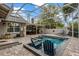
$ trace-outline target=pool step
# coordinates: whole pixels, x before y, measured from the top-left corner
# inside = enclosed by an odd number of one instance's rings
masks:
[[[22,43],[16,42],[2,42],[4,43],[0,43],[0,51],[2,49],[9,48],[13,46],[15,46],[20,44]]]
[[[0,40],[0,43],[7,42],[4,40]]]

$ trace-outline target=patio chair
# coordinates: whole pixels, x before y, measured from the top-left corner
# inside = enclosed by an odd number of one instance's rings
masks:
[[[34,38],[31,38],[32,46],[36,48],[36,49],[40,49],[42,45],[42,41]]]
[[[54,45],[51,41],[47,40],[43,42],[44,53],[50,56],[54,56],[55,54]]]

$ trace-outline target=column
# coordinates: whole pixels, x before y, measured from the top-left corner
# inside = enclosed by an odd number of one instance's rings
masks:
[[[74,27],[73,22],[73,18],[72,18],[72,39],[74,36]],[[73,13],[72,14],[71,18],[72,16],[73,17]]]
[[[36,29],[36,35],[37,33],[37,25],[35,25]]]
[[[23,32],[25,38],[26,36],[26,24],[24,24],[24,29]]]

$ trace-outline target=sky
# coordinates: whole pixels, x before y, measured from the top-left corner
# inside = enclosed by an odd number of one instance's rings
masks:
[[[37,6],[33,4],[29,3],[28,3],[20,10],[25,10],[32,11],[38,8],[39,9],[34,12],[30,14],[32,14],[32,16],[36,16],[38,14],[43,10],[41,9]],[[14,8],[14,9],[18,10],[23,4],[24,3],[15,3],[13,4]],[[57,4],[53,3],[49,3],[49,4],[57,6]],[[63,3],[57,3],[61,6],[63,6]],[[11,7],[11,4],[9,4],[7,5]]]
[[[33,4],[29,3],[30,4],[27,4],[22,8],[23,10],[32,11],[38,8],[39,9],[31,13],[30,12],[24,12],[22,15],[24,14],[25,15],[24,18],[27,18],[25,16],[29,13],[30,13],[31,17],[32,18],[38,15],[42,10],[37,6]],[[20,4],[14,4],[14,9],[18,9],[17,10],[24,4],[18,3]],[[23,12],[22,10],[21,12]]]
[[[19,14],[26,20],[30,22],[31,22],[31,19],[35,17],[36,17],[41,13],[42,9],[38,7],[38,6],[31,3],[26,3],[26,5],[24,5],[25,4],[23,3],[14,3],[13,5],[13,9],[15,10],[19,10],[23,5],[25,6],[21,9],[22,10],[27,10],[25,11],[19,11]],[[64,4],[62,3],[48,3],[46,4],[53,5],[59,7],[63,7]],[[30,20],[27,20],[28,17],[27,14],[30,14]],[[12,5],[10,2],[9,4],[7,4],[10,8]],[[64,23],[64,24],[66,23],[62,20],[65,19],[61,17],[61,19]],[[33,11],[34,9],[35,11],[31,13],[27,11]],[[70,18],[67,20],[71,21],[73,19]],[[12,11],[14,12],[12,13],[16,13],[16,11]],[[35,19],[35,21],[37,20],[39,19]],[[38,10],[35,10],[36,9]],[[62,13],[61,12],[61,14],[62,14]]]

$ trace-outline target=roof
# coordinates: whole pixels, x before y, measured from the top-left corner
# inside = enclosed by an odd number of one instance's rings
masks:
[[[10,9],[9,7],[4,4],[0,4],[0,18],[5,18],[7,15]]]
[[[13,22],[24,23],[29,23],[27,21],[20,16],[19,17],[10,15],[10,17],[9,15],[7,19],[4,18],[6,18],[7,14],[8,16],[9,10],[12,9],[7,6],[8,5],[2,4],[0,4],[0,19],[4,19],[6,19],[3,21],[7,21]]]
[[[14,16],[10,15],[5,21],[8,21],[20,23],[28,23],[26,20],[21,17]]]

